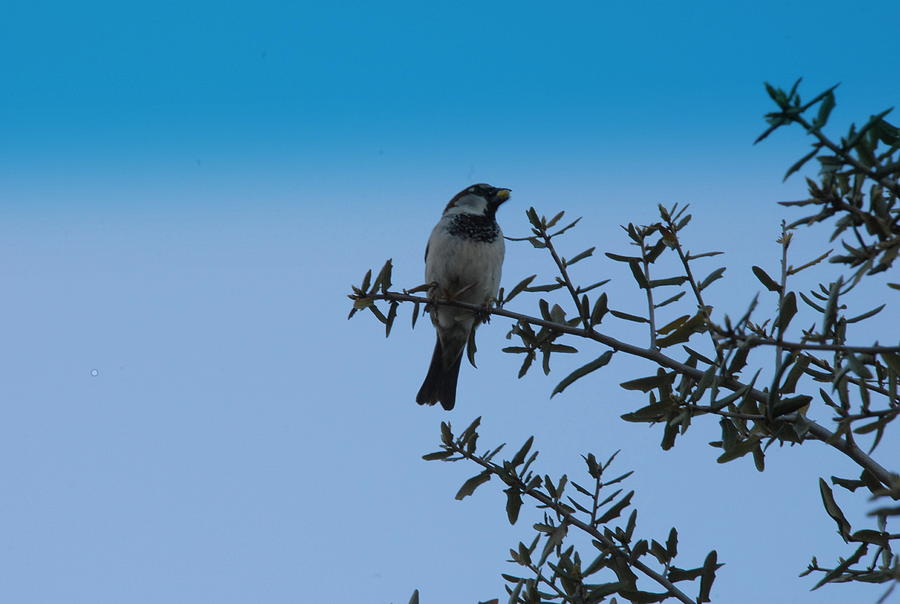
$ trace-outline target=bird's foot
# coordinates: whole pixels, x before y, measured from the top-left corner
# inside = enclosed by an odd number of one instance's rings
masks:
[[[490,323],[491,311],[497,306],[495,298],[490,298],[479,310],[474,313],[476,321],[480,323]]]

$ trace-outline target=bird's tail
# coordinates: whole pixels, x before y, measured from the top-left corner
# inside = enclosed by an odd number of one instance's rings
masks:
[[[431,405],[440,402],[445,411],[454,409],[458,376],[460,369],[462,357],[461,351],[450,367],[445,366],[444,352],[438,337],[427,375],[416,397],[417,403]]]

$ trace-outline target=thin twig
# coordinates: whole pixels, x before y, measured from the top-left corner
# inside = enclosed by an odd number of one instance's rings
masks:
[[[720,344],[713,335],[713,323],[707,307],[704,302],[701,291],[694,277],[688,260],[684,252],[677,235],[676,226],[670,216],[667,222],[667,226],[674,242],[674,247],[680,259],[700,310],[703,314],[707,325],[709,327],[708,332],[715,350],[719,367],[724,367],[724,359]]]
[[[581,319],[585,329],[590,329],[589,317],[582,310],[580,300],[565,266],[555,249],[552,243],[552,236],[547,233],[546,229],[542,229],[542,235],[544,242],[559,270],[561,277],[571,296],[575,305],[576,310]]]
[[[650,349],[658,349],[656,334],[655,309],[651,286],[650,285],[650,264],[647,257],[647,252],[645,240],[646,236],[646,231],[642,229],[640,235],[640,245],[644,275],[646,283],[646,294],[648,309],[648,317],[650,336]]]

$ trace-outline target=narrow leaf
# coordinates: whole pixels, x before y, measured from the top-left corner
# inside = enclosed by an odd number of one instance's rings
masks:
[[[775,281],[760,267],[755,265],[751,267],[754,274],[767,289],[778,294],[781,290],[780,285]]]
[[[797,312],[797,305],[795,292],[791,291],[784,298],[776,325],[780,332],[784,332],[787,328],[790,322]]]
[[[592,247],[578,254],[565,262],[565,266],[570,266],[592,255],[596,247]]]
[[[629,262],[630,269],[638,285],[642,289],[646,289],[649,287],[646,276],[641,269],[639,261],[637,260]]]
[[[577,369],[560,381],[554,389],[550,398],[561,392],[575,381],[596,370],[608,364],[614,352],[610,350],[605,352],[593,361]]]
[[[612,315],[624,320],[641,323],[649,323],[648,319],[638,316],[610,309],[609,311]]]
[[[702,291],[703,290],[710,285],[715,281],[722,277],[727,267],[721,267],[713,271],[710,275],[709,275],[698,285],[698,289]]]
[[[456,500],[461,500],[467,496],[472,495],[477,487],[490,480],[491,476],[490,470],[486,470],[467,480],[458,491],[455,497]]]
[[[834,519],[838,526],[838,533],[847,541],[850,535],[851,526],[834,499],[832,491],[824,479],[820,478],[819,483],[821,496],[827,513]]]
[[[517,521],[522,503],[521,495],[515,487],[510,487],[503,490],[507,495],[507,500],[506,509],[509,521],[511,525],[515,525],[516,521]]]
[[[524,279],[514,286],[505,299],[504,304],[507,303],[524,290],[536,277],[536,275],[532,275]]]

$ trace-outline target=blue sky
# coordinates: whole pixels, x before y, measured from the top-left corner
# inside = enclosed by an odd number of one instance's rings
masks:
[[[671,453],[658,449],[658,432],[617,419],[641,401],[614,386],[649,368],[625,361],[549,400],[553,385],[575,364],[559,359],[555,375],[514,379],[518,361],[498,352],[508,325],[497,319],[480,333],[479,370],[463,367],[458,408],[450,414],[413,404],[433,343],[428,324],[410,332],[404,319],[386,341],[381,326],[365,317],[345,322],[349,285],[391,256],[400,287],[420,283],[424,242],[446,199],[471,182],[485,181],[514,190],[500,218],[507,235],[525,234],[527,206],[585,216],[567,246],[624,252],[619,223],[653,221],[657,202],[692,203],[694,248],[727,250],[728,280],[715,287],[717,311],[738,314],[758,288],[748,266],[776,262],[777,200],[802,197],[802,178],[780,183],[785,169],[807,149],[803,135],[785,132],[754,148],[769,103],[762,81],[788,86],[801,75],[807,95],[842,81],[833,119],[837,128],[898,103],[900,40],[885,27],[900,17],[894,2],[692,3],[339,3],[76,3],[12,1],[0,23],[0,266],[4,346],[0,348],[0,471],[5,487],[0,495],[0,600],[19,602],[404,602],[420,587],[424,602],[472,602],[501,595],[508,547],[530,536],[526,513],[517,527],[505,526],[504,497],[492,483],[461,504],[452,497],[472,468],[422,462],[419,456],[436,448],[440,420],[460,426],[483,414],[483,442],[519,442],[535,433],[546,473],[572,472],[587,450],[604,458],[619,448],[618,469],[634,469],[641,536],[662,537],[677,524],[685,566],[715,547],[726,564],[712,594],[721,602],[844,602],[881,593],[842,584],[809,594],[810,581],[796,578],[812,553],[829,560],[845,551],[818,499],[818,476],[856,474],[855,469],[822,445],[771,450],[768,471],[758,475],[746,459],[720,466],[706,443],[719,437],[717,425],[696,425]],[[640,303],[621,268],[598,258],[579,264],[584,280],[611,275],[613,307]],[[508,247],[505,284],[551,266],[530,246]],[[820,249],[822,229],[800,232],[798,254]],[[888,295],[875,286],[856,300],[863,311]],[[878,450],[886,463],[900,454],[896,437]],[[614,336],[644,338],[613,323]],[[855,520],[867,511],[845,499]]]

